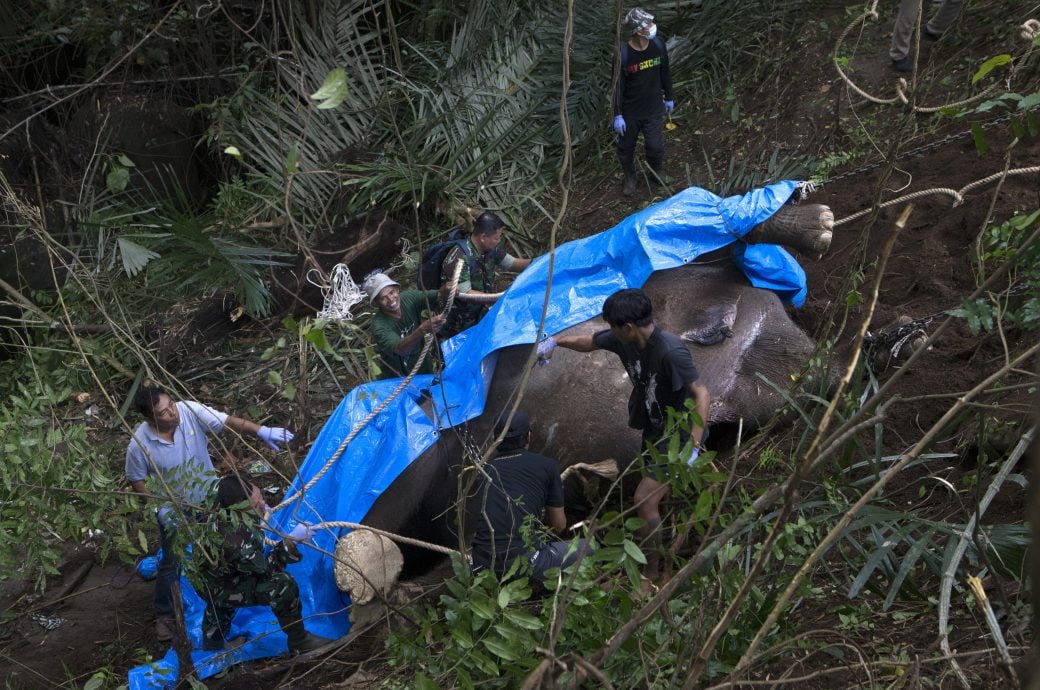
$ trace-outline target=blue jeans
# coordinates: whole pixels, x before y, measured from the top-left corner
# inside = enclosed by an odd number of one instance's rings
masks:
[[[584,539],[578,539],[572,551],[568,553],[572,545],[572,541],[559,541],[548,544],[532,554],[530,558],[534,578],[539,581],[544,581],[546,571],[552,568],[558,568],[563,569],[575,563],[579,557],[589,551],[588,541]]]

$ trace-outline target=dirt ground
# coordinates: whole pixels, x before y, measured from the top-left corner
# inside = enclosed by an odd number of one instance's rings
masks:
[[[10,688],[82,687],[92,673],[103,668],[110,674],[106,687],[124,682],[127,669],[166,650],[154,637],[150,611],[152,587],[125,565],[94,563],[90,550],[74,553],[42,598],[34,599],[16,582],[5,582],[0,590],[0,676]],[[786,154],[820,157],[829,152],[869,147],[868,137],[855,127],[863,121],[874,138],[905,124],[901,107],[871,104],[849,95],[823,54],[848,19],[837,4],[831,14],[805,29],[804,45],[814,50],[793,51],[784,72],[797,78],[762,82],[740,94],[743,114],[754,124],[738,127],[722,107],[694,112],[680,100],[676,131],[668,133],[668,167],[678,177],[688,168],[696,183],[705,184],[704,152],[724,171],[732,154],[751,162],[776,145]],[[936,195],[916,199],[908,225],[899,235],[887,267],[871,328],[876,330],[904,314],[915,320],[952,309],[977,286],[971,258],[976,237],[990,214],[997,219],[1040,208],[1040,174],[1009,177],[994,198],[995,183],[973,190],[954,208],[948,196]],[[936,143],[921,154],[897,158],[896,169],[885,180],[881,199],[939,187],[956,189],[1004,169],[1006,155],[1012,168],[1040,165],[1040,138],[1027,139],[1008,149],[1011,139],[1005,124],[989,129],[989,152],[979,154],[963,120],[920,115],[913,119],[917,131],[902,151]],[[872,266],[904,205],[883,209],[875,223],[864,218],[837,226],[831,250],[819,261],[803,260],[809,283],[808,302],[792,316],[811,334],[847,318],[842,307],[851,288],[849,276],[865,263],[861,293],[867,294],[874,270]],[[951,393],[969,388],[1004,352],[999,336],[973,336],[963,324],[954,324],[901,382],[897,392],[904,395]],[[974,67],[1006,43],[995,31],[973,33],[963,29],[927,50],[928,66],[920,75],[922,101],[937,105],[959,97]],[[654,200],[646,189],[633,201],[620,197],[620,181],[612,160],[578,175],[563,240],[611,227],[622,218]],[[884,19],[853,33],[855,49],[846,53],[857,82],[866,90],[890,97],[897,78],[886,57],[888,22]],[[264,674],[265,669],[285,670],[274,662],[262,662],[207,684],[213,687],[332,687],[356,669],[357,656],[346,649],[336,664],[308,677]],[[838,221],[872,205],[887,169],[884,164],[825,184],[810,200],[830,205]],[[886,426],[885,451],[904,451],[945,411],[948,400],[900,407]],[[924,658],[937,651],[935,624],[917,629],[911,622],[857,638],[858,645],[903,646]],[[1015,487],[999,498],[990,519],[1012,521],[1022,518],[1024,493]],[[966,461],[946,469],[951,473],[970,472],[970,438],[942,437],[934,450],[958,452]],[[834,626],[832,609],[802,612],[805,629]],[[983,629],[967,617],[955,642],[970,646]],[[862,316],[862,304],[849,310],[846,325],[836,342],[847,342]],[[804,687],[842,687],[859,682],[837,676],[800,684]],[[903,489],[915,496],[919,487],[915,478]],[[771,103],[770,112],[756,111],[755,102]],[[979,673],[993,678],[991,687],[1004,687],[1001,677]],[[1018,411],[1026,415],[1028,400],[1022,398]],[[805,659],[805,671],[814,668],[815,660]],[[938,679],[943,687],[953,687],[951,679]],[[976,5],[966,13],[986,11]],[[868,160],[882,161],[877,151]],[[42,623],[31,614],[44,614]]]

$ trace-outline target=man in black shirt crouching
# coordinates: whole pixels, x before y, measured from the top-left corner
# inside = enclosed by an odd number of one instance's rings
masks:
[[[564,568],[574,563],[588,549],[585,540],[559,541],[544,528],[543,513],[556,536],[562,536],[566,529],[562,480],[555,460],[529,451],[530,427],[528,416],[522,410],[516,410],[495,456],[485,463],[477,492],[477,525],[472,544],[473,571],[491,569],[500,579],[517,558],[527,558],[534,578],[541,582],[550,568]],[[496,438],[505,429],[510,413],[506,409],[497,422],[495,428]]]

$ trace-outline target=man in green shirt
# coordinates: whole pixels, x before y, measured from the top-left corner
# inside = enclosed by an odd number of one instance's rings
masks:
[[[380,360],[381,378],[403,377],[409,374],[416,363],[421,352],[425,333],[436,333],[445,324],[445,318],[439,314],[423,319],[423,311],[436,312],[444,301],[447,285],[439,291],[400,290],[400,284],[380,272],[373,272],[363,281],[363,288],[368,295],[371,303],[378,309],[371,322],[371,332]],[[433,373],[433,351],[424,360],[418,373]]]
[[[531,259],[515,257],[509,254],[501,244],[505,223],[496,213],[486,210],[475,219],[466,251],[460,246],[452,249],[446,254],[442,263],[441,284],[449,282],[453,274],[455,264],[460,260],[464,263],[459,279],[458,294],[447,319],[447,324],[441,337],[449,337],[477,323],[483,315],[490,303],[486,297],[495,293],[497,269],[519,273],[531,263]]]

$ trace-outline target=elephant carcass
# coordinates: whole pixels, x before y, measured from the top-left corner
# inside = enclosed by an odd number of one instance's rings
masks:
[[[709,423],[716,425],[743,419],[748,427],[763,423],[782,405],[782,397],[760,379],[758,373],[780,385],[787,384],[814,350],[813,341],[792,322],[779,298],[772,292],[752,287],[744,275],[725,256],[716,260],[708,260],[654,273],[644,286],[654,304],[656,324],[668,331],[704,339],[705,333],[721,341],[709,346],[688,342],[701,380],[712,396]],[[610,459],[626,464],[639,453],[640,432],[627,428],[627,400],[632,387],[615,354],[601,351],[585,354],[558,348],[550,365],[533,369],[521,406],[532,417],[532,449],[560,460],[562,464],[595,463]],[[462,442],[479,446],[488,442],[493,421],[513,397],[532,347],[525,344],[500,351],[484,414],[462,429],[444,430],[441,441],[413,462],[380,497],[364,520],[364,524],[453,546],[459,544],[454,522],[459,469],[462,465]],[[746,237],[746,241],[782,244],[807,255],[818,256],[829,247],[834,217],[826,206],[785,206]],[[599,317],[569,328],[566,333],[592,332],[608,327]],[[405,553],[406,573],[414,561]]]
[[[748,430],[762,424],[783,404],[783,396],[764,381],[763,377],[782,388],[802,369],[816,345],[790,318],[782,302],[773,292],[752,287],[741,271],[723,257],[712,256],[687,265],[654,273],[643,287],[653,303],[655,324],[661,328],[684,337],[701,379],[711,396],[708,423],[715,426],[742,421]],[[532,448],[558,459],[565,467],[578,462],[595,463],[611,458],[626,463],[639,453],[640,433],[627,427],[627,402],[632,386],[616,355],[603,351],[583,354],[558,347],[550,364],[533,368],[522,404],[532,419]],[[833,216],[829,208],[820,205],[788,206],[750,233],[746,241],[783,244],[805,255],[822,256],[832,239]],[[475,423],[479,438],[489,430],[491,420],[507,405],[517,387],[531,347],[519,346],[501,351],[488,398],[487,412]],[[566,329],[565,334],[592,333],[609,327],[600,317]]]
[[[792,322],[776,294],[750,286],[740,271],[731,265],[694,264],[655,273],[643,287],[653,302],[657,327],[684,336],[700,377],[699,381],[710,392],[709,424],[716,425],[743,420],[747,429],[763,424],[784,403],[781,395],[763,381],[760,375],[782,387],[801,369],[815,348],[812,340]],[[533,448],[568,465],[578,462],[597,462],[609,458],[628,461],[639,452],[640,433],[627,427],[627,402],[632,386],[616,355],[605,350],[583,354],[558,347],[549,365],[534,367],[521,406],[531,416]],[[506,406],[519,381],[530,347],[513,347],[501,352],[489,396],[488,410],[501,410]],[[586,334],[609,328],[600,317],[570,328],[563,334]],[[706,346],[693,341],[697,339],[719,341]]]
[[[463,459],[464,428],[443,430],[439,440],[411,463],[377,499],[362,521],[366,525],[391,533],[445,546],[458,548],[459,544],[456,515],[456,497],[458,493],[458,481]],[[442,554],[409,544],[399,543],[404,561],[402,576],[406,578],[425,572],[442,558]],[[362,576],[374,581],[379,579],[378,575]]]

